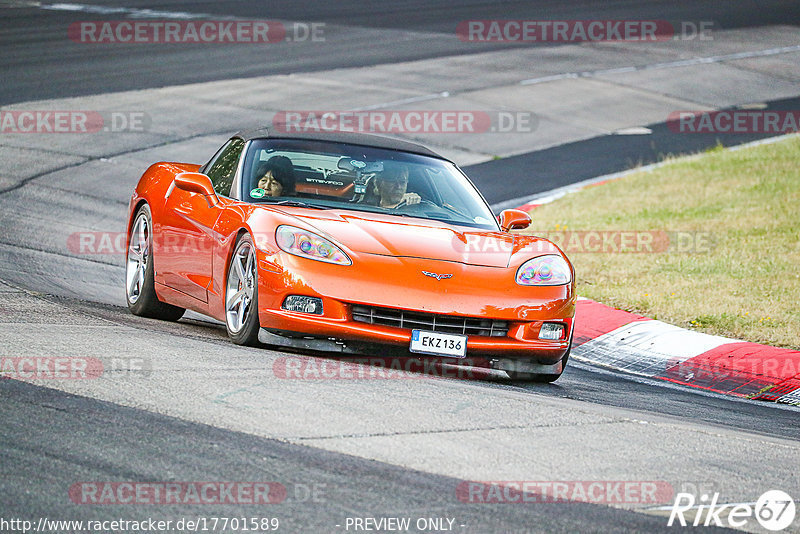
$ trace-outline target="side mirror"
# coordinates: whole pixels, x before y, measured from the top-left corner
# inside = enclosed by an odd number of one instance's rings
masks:
[[[174,187],[187,192],[200,194],[205,197],[210,207],[214,206],[219,202],[219,198],[213,188],[210,178],[205,174],[193,172],[185,172],[177,175],[174,180]]]
[[[502,211],[498,217],[498,221],[503,231],[509,231],[515,229],[522,229],[526,228],[531,224],[532,220],[529,214],[523,211],[514,209],[509,209]]]

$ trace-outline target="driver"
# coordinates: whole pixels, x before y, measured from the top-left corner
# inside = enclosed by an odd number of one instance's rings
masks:
[[[264,163],[260,164],[255,173],[255,176],[260,176],[257,183],[257,187],[264,190],[267,196],[271,197],[284,196],[290,196],[295,194],[295,184],[296,180],[292,163],[288,157],[276,155],[272,157]]]
[[[406,192],[408,183],[409,169],[407,165],[391,161],[386,161],[382,172],[376,175],[375,180],[376,180],[375,187],[377,194],[374,203],[380,207],[389,209],[396,208],[406,205],[420,204],[421,198],[419,194]]]

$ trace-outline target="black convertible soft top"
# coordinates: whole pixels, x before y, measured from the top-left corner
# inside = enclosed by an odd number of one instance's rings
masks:
[[[446,158],[421,145],[403,140],[369,134],[342,132],[297,133],[287,132],[279,132],[265,128],[257,129],[239,132],[235,137],[239,137],[245,140],[260,139],[291,139],[324,141],[344,143],[408,152],[446,160]]]

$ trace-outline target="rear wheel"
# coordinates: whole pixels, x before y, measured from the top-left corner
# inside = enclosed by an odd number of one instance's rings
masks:
[[[251,346],[259,345],[258,334],[260,326],[258,315],[258,290],[255,248],[251,236],[244,233],[237,241],[228,269],[225,291],[226,324],[229,337],[236,344]]]
[[[153,256],[153,246],[152,219],[149,207],[145,204],[137,212],[131,230],[128,249],[126,255],[126,298],[129,309],[135,315],[172,321],[180,319],[186,311],[182,308],[165,303],[159,300],[155,291]]]

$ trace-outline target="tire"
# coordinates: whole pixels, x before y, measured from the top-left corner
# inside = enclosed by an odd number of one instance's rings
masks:
[[[256,256],[254,244],[250,235],[245,233],[238,238],[227,270],[225,288],[225,319],[227,331],[230,338],[236,344],[248,346],[259,346],[258,335],[260,327],[258,315],[258,286]]]
[[[562,371],[557,374],[541,374],[521,372],[511,371],[506,371],[507,374],[512,381],[522,381],[538,383],[551,383],[557,380],[563,373],[566,368],[571,350],[571,343],[567,353],[562,358]]]
[[[144,204],[137,212],[131,227],[130,240],[126,255],[126,299],[129,309],[134,315],[170,321],[176,321],[183,316],[185,309],[165,303],[159,300],[155,291],[153,251],[152,218],[148,204]]]

